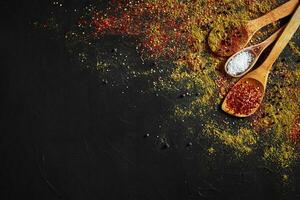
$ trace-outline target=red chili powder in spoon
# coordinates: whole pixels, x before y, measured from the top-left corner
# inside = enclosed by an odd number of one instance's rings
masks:
[[[233,87],[228,94],[227,98],[226,103],[229,109],[230,109],[236,114],[238,114],[247,115],[251,113],[253,109],[257,108],[260,104],[263,94],[261,88],[255,84],[246,81],[239,84],[238,84],[234,86]]]

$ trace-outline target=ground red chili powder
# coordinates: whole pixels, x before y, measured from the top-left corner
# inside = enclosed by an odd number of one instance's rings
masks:
[[[250,114],[253,109],[259,106],[261,99],[263,95],[261,89],[261,88],[254,84],[247,81],[243,82],[234,86],[233,87],[228,94],[226,102],[227,106],[236,114],[239,114],[246,115]]]

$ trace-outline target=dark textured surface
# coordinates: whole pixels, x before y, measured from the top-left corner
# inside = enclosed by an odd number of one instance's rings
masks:
[[[1,82],[0,177],[0,199],[11,199],[135,199],[139,200],[196,199],[299,199],[299,170],[295,172],[294,184],[286,188],[281,187],[271,169],[246,167],[250,163],[243,162],[225,166],[222,160],[209,163],[194,151],[190,150],[196,146],[186,148],[179,132],[173,131],[171,148],[162,149],[156,145],[154,136],[159,134],[157,130],[147,128],[159,123],[158,114],[166,109],[164,100],[151,95],[144,95],[131,92],[124,96],[116,89],[111,89],[102,84],[93,74],[82,70],[77,66],[71,63],[62,40],[51,40],[48,34],[35,33],[28,24],[33,17],[46,15],[47,4],[36,0],[25,3],[19,2],[1,3],[2,12],[1,27]],[[149,137],[145,137],[145,129],[150,131]],[[67,4],[78,3],[81,1],[68,1]]]

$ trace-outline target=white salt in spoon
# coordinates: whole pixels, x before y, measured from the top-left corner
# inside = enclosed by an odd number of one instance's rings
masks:
[[[263,51],[279,37],[284,27],[282,27],[264,41],[258,44],[250,46],[246,48],[242,49],[230,57],[227,61],[225,65],[225,72],[229,75],[233,77],[240,77],[247,73],[255,64]]]

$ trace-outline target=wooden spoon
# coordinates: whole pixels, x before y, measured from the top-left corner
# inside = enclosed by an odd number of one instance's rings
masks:
[[[267,25],[280,19],[292,14],[297,7],[299,0],[291,0],[280,6],[259,18],[252,20],[247,22],[242,25],[232,24],[225,24],[219,27],[213,29],[210,33],[208,39],[208,43],[210,47],[213,52],[220,56],[230,56],[244,47],[245,47],[252,37],[258,30]]]
[[[241,77],[251,70],[264,50],[278,38],[281,34],[284,29],[284,27],[282,27],[274,33],[272,35],[262,42],[258,44],[250,46],[246,48],[242,49],[230,57],[225,64],[225,72],[229,75],[233,77]],[[250,62],[248,67],[242,72],[241,72],[234,74],[230,73],[229,66],[230,68],[230,63],[235,59],[238,54],[243,53],[243,52],[247,52],[251,55],[252,59],[252,61]]]
[[[232,115],[239,117],[246,117],[252,115],[259,107],[265,93],[268,76],[272,67],[272,66],[293,35],[297,30],[300,24],[300,5],[295,12],[293,16],[289,22],[268,56],[261,66],[249,73],[243,77],[234,85],[225,98],[222,105],[222,109],[226,112]],[[247,98],[243,98],[243,95],[238,95],[235,91],[240,90],[238,89],[242,90],[242,94],[248,91],[254,91],[254,94],[246,94]],[[238,105],[238,107],[234,107],[231,105]],[[245,108],[245,113],[244,111],[242,108]],[[238,98],[232,98],[236,96]]]

